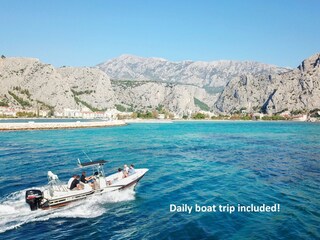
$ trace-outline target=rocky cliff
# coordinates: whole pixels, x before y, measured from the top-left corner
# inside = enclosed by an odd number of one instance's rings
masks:
[[[215,95],[208,94],[204,89],[196,86],[170,83],[166,83],[146,81],[117,81],[113,80],[112,83],[114,91],[115,91],[117,104],[123,106],[128,109],[139,110],[149,110],[158,109],[162,107],[171,112],[181,116],[186,115],[192,112],[203,110],[210,110],[217,99]]]
[[[76,68],[72,67],[55,68],[49,64],[42,63],[38,59],[26,58],[0,58],[0,106],[10,106],[28,108],[36,108],[61,111],[65,108],[78,109],[85,106],[93,111],[97,111],[115,107],[121,110],[142,111],[164,108],[171,112],[181,115],[202,110],[214,110],[226,113],[230,113],[245,109],[249,111],[259,111],[271,113],[275,113],[287,110],[299,110],[319,108],[320,98],[319,81],[320,75],[319,64],[320,66],[319,53],[302,62],[296,70],[290,70],[259,63],[224,61],[207,63],[186,61],[178,63],[169,62],[163,59],[145,59],[126,55],[93,68],[87,67]]]
[[[90,106],[91,109],[101,110],[114,107],[115,95],[109,77],[103,72],[98,69],[86,67],[77,68],[73,67],[64,67],[56,70],[64,81],[68,85],[71,92],[76,103]]]
[[[78,109],[82,107],[87,107],[93,111],[99,111],[116,107],[121,110],[141,111],[152,110],[161,107],[171,112],[179,114],[183,114],[187,111],[198,111],[202,109],[209,109],[208,104],[212,107],[217,97],[209,95],[204,89],[195,86],[189,85],[139,81],[135,82],[117,81],[112,81],[112,85],[109,77],[102,71],[97,68],[81,67],[82,68],[69,67],[55,68],[51,65],[42,63],[37,59],[25,58],[2,58],[0,61],[0,101],[1,105],[24,108],[37,108],[57,111],[62,112],[64,108]]]
[[[272,74],[268,76],[244,75],[230,81],[226,86],[215,105],[216,109],[221,112],[228,113],[236,112],[240,110],[245,110],[250,112],[255,111],[260,111],[266,113],[279,113],[287,110],[290,111],[309,111],[320,107],[320,54],[318,53],[303,61],[301,65],[296,69],[280,74]]]
[[[100,69],[106,73],[111,79],[118,80],[147,80],[165,82],[187,84],[202,87],[211,92],[221,91],[227,82],[243,74],[253,74],[266,75],[288,71],[288,68],[282,68],[271,65],[256,62],[242,61],[224,61],[202,62],[187,61],[177,62],[172,62],[159,58],[145,58],[129,55],[123,55],[121,56],[110,60],[97,66]]]
[[[69,83],[64,81],[64,80],[56,69],[52,65],[41,63],[38,59],[26,58],[2,58],[0,61],[0,100],[2,103],[6,103],[10,106],[23,107],[32,107],[39,106],[45,108],[54,108],[58,110],[67,107],[73,108],[76,107],[70,88]]]

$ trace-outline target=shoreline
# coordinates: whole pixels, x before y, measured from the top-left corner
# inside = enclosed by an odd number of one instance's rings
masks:
[[[10,131],[31,130],[47,130],[66,129],[87,128],[109,127],[118,126],[123,126],[128,124],[124,121],[120,120],[114,120],[116,121],[96,122],[79,122],[81,121],[73,122],[43,122],[39,123],[39,122],[17,123],[0,123],[0,131]]]
[[[127,124],[134,123],[173,123],[174,121],[175,120],[167,119],[126,119],[128,120],[124,120]]]

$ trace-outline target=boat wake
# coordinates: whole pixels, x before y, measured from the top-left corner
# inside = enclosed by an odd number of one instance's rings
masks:
[[[93,218],[103,215],[107,210],[105,204],[133,200],[135,199],[135,193],[133,189],[127,189],[120,192],[114,192],[110,194],[95,195],[82,201],[74,202],[64,207],[55,209],[31,211],[29,205],[25,201],[25,194],[26,190],[19,191],[11,194],[0,200],[0,233],[17,228],[27,223],[39,221],[46,221],[53,218]],[[42,190],[45,188],[37,188]]]

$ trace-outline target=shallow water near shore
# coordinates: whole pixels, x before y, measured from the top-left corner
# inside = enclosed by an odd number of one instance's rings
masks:
[[[300,239],[320,239],[320,199],[320,123],[268,122],[177,122],[170,124],[132,124],[123,127],[109,128],[0,132],[0,238],[5,239],[98,239]],[[81,169],[77,168],[77,158],[86,161],[83,150],[94,160],[103,159],[110,161],[105,167],[106,173],[112,173],[124,164],[134,163],[137,168],[149,168],[150,170],[138,185],[135,192],[125,192],[112,196],[95,197],[55,210],[30,212],[24,201],[25,190],[33,187],[44,188],[47,182],[46,174],[49,169],[66,182],[72,173],[80,173]],[[191,212],[170,212],[170,204],[207,205],[263,205],[280,204],[280,212],[235,212],[231,214],[227,212]]]

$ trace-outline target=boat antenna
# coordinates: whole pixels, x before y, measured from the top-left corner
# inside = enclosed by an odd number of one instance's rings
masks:
[[[85,151],[82,150],[82,151],[85,155],[90,161],[91,163],[92,161],[92,159],[87,155]]]

